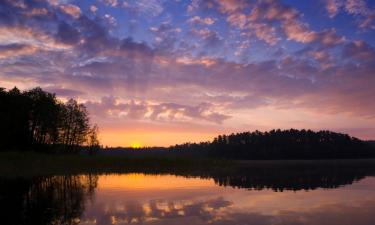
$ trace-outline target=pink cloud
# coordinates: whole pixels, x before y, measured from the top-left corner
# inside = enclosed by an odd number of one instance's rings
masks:
[[[196,106],[191,106],[172,103],[153,103],[142,101],[141,102],[132,100],[125,103],[120,101],[116,98],[112,97],[103,97],[100,102],[87,101],[85,104],[91,112],[95,112],[94,116],[103,117],[108,117],[132,119],[135,120],[172,121],[201,120],[216,123],[220,123],[231,117],[229,116],[215,111],[214,105],[207,103],[201,103]]]
[[[220,10],[225,13],[232,12],[245,8],[248,4],[248,2],[244,0],[218,0],[218,4],[220,5]]]
[[[329,17],[333,18],[334,17],[341,11],[343,11],[355,17],[357,21],[359,28],[364,29],[375,29],[374,21],[375,19],[375,9],[373,9],[367,6],[366,1],[362,0],[328,0],[326,3],[326,9],[328,13]]]
[[[211,25],[215,23],[215,20],[212,18],[208,17],[204,18],[200,18],[199,16],[195,16],[191,18],[187,21],[190,23],[195,24],[207,25]]]
[[[242,29],[244,28],[247,23],[247,18],[245,14],[241,13],[233,13],[228,16],[227,20],[231,25],[236,26]]]
[[[118,0],[103,0],[104,3],[109,6],[113,7],[117,7],[119,5]]]
[[[34,8],[30,11],[32,12],[27,12],[26,15],[29,16],[39,16],[46,15],[48,14],[48,10],[45,8]]]
[[[249,26],[250,28],[255,30],[255,34],[258,39],[263,41],[270,45],[274,45],[281,39],[277,37],[277,36],[275,27],[271,26],[266,23],[251,23]]]
[[[338,13],[340,9],[343,5],[343,1],[341,0],[327,0],[326,2],[326,6],[325,6],[328,13],[331,18],[335,17]]]
[[[72,4],[64,4],[59,6],[60,10],[66,14],[67,14],[76,19],[80,17],[81,13],[81,9],[77,6]]]
[[[7,45],[0,45],[0,59],[4,59],[21,56],[30,55],[36,52],[37,48],[35,46],[22,44],[11,44]]]
[[[301,23],[293,20],[287,20],[282,23],[282,26],[286,35],[288,39],[289,40],[293,40],[297,42],[305,43],[309,43],[316,40],[316,33],[310,30],[307,26],[307,25]]]
[[[364,61],[371,61],[375,60],[375,49],[371,46],[366,43],[367,42],[361,41],[355,41],[348,43],[344,48],[343,52],[343,56],[346,58],[350,58],[359,60]]]

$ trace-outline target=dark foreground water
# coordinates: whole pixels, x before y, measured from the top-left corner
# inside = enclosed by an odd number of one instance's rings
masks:
[[[375,179],[372,172],[364,169],[336,169],[320,171],[311,170],[307,167],[302,171],[279,171],[271,169],[213,174],[195,172],[190,175],[182,172],[177,175],[150,173],[136,173],[97,175],[93,174],[21,178],[0,178],[0,225],[32,224],[129,224],[198,225],[202,224],[223,225],[244,225],[248,224],[261,225],[311,225],[375,225]]]

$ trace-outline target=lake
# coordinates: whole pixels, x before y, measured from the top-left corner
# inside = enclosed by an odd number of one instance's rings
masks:
[[[246,170],[218,173],[192,172],[187,174],[183,172],[166,172],[92,174],[60,175],[24,177],[4,177],[0,179],[1,225],[32,224],[102,224],[144,224],[183,225],[187,224],[238,225],[252,224],[257,225],[315,224],[324,225],[370,225],[375,224],[375,178],[373,169],[355,168],[348,169],[336,168],[321,170],[312,169],[308,167],[301,170],[267,168],[260,170]]]

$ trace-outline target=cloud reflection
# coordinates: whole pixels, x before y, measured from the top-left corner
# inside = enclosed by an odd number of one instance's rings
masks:
[[[292,224],[311,225],[316,224],[329,225],[343,225],[347,224],[370,225],[375,218],[375,214],[371,213],[375,210],[375,201],[359,201],[355,204],[351,205],[335,204],[326,204],[304,210],[285,210],[281,209],[269,214],[258,212],[256,208],[244,209],[238,208],[232,202],[225,200],[222,196],[218,198],[192,202],[188,201],[175,202],[160,200],[153,201],[143,204],[135,202],[125,202],[121,204],[111,205],[97,205],[88,209],[82,219],[82,224],[91,224],[90,221],[96,221],[96,224],[106,225],[113,224],[190,224],[205,225],[203,224],[225,225],[233,224],[260,225],[283,225]]]

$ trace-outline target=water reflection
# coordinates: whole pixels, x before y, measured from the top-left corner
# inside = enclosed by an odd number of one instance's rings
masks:
[[[211,174],[207,177],[212,177],[218,185],[257,190],[270,189],[277,191],[291,190],[295,191],[304,190],[313,190],[319,188],[337,188],[341,186],[351,184],[362,179],[367,176],[374,174],[375,170],[374,169],[366,168],[337,167],[333,166],[334,167],[306,167],[276,168],[262,168],[237,170],[233,173],[217,174]]]
[[[101,175],[72,175],[26,178],[0,178],[0,196],[1,224],[38,224],[42,225],[73,224],[180,224],[211,224],[215,225],[238,224],[260,224],[271,225],[301,224],[305,225],[320,224],[350,224],[371,225],[375,220],[375,179],[372,168],[367,167],[326,169],[306,167],[297,169],[293,167],[272,169],[268,167],[255,169],[239,168],[235,170],[222,172],[197,171],[191,172],[170,172],[170,174],[144,173]]]
[[[214,221],[217,216],[218,212],[222,211],[232,204],[231,202],[223,199],[223,197],[218,197],[218,198],[201,201],[191,202],[189,201],[177,202],[161,200],[152,200],[147,203],[143,204],[139,202],[124,202],[124,204],[118,205],[96,205],[97,208],[92,208],[85,213],[83,220],[85,223],[110,224],[115,222],[119,224],[140,223],[174,221],[189,218],[194,218],[205,223],[208,222]]]
[[[85,209],[85,203],[93,196],[98,180],[98,176],[89,175],[85,176],[72,176],[61,176],[41,177],[30,179],[0,179],[1,220],[1,224],[79,224],[79,219]]]
[[[315,224],[324,225],[351,225],[355,224],[360,225],[372,225],[375,220],[375,216],[373,213],[375,209],[375,201],[361,201],[357,204],[353,206],[337,203],[314,207],[308,210],[279,210],[273,213],[263,213],[259,212],[255,209],[243,209],[235,207],[234,203],[220,198],[203,201],[181,203],[167,202],[151,202],[145,205],[141,205],[137,203],[127,203],[124,207],[104,209],[105,208],[92,209],[82,219],[83,224],[162,224],[169,225],[182,224],[191,224],[202,225],[206,224],[221,225],[245,224],[268,225],[283,225],[298,224],[311,225]]]

